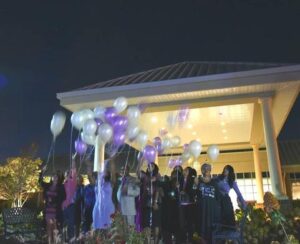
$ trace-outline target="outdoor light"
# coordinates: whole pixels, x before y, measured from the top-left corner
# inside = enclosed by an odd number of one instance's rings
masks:
[[[153,123],[156,123],[158,120],[156,116],[153,116],[151,119],[152,124]]]

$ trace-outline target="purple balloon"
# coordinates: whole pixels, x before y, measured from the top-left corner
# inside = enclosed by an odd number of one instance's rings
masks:
[[[150,163],[155,162],[156,152],[155,148],[153,146],[149,145],[148,145],[144,148],[143,153],[144,158],[148,161],[146,162]]]
[[[119,146],[123,145],[125,142],[126,136],[125,132],[121,131],[116,131],[115,133],[114,131],[113,141],[114,145]]]
[[[87,148],[87,144],[80,139],[77,139],[75,142],[75,151],[80,155],[82,155],[86,152]]]
[[[117,115],[117,112],[115,108],[111,107],[107,108],[106,109],[104,115],[105,115],[105,119],[109,124],[113,124],[114,119]]]
[[[176,160],[174,158],[170,158],[168,162],[168,164],[169,168],[173,168],[175,166]]]
[[[102,123],[103,125],[103,121],[100,119],[99,118],[95,118],[95,123],[96,121],[98,128]]]
[[[175,161],[175,166],[179,166],[183,164],[183,160],[180,158],[176,158]]]
[[[119,115],[115,117],[114,117],[113,121],[112,126],[115,132],[116,131],[126,131],[126,130],[128,126],[128,118],[124,116]]]
[[[156,137],[153,139],[153,143],[155,146],[161,144],[162,142],[161,138],[160,137]]]
[[[189,147],[189,143],[188,145],[187,143],[183,145],[183,150],[184,152],[188,151]]]
[[[177,116],[179,124],[182,125],[188,120],[189,116],[189,107],[187,106],[184,106],[180,107],[180,109],[178,113],[178,116]]]

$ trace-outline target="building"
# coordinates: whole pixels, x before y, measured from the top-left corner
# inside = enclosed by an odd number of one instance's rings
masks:
[[[292,167],[281,164],[280,159],[277,138],[299,93],[300,81],[300,65],[253,63],[207,62],[184,62],[97,83],[77,90],[56,94],[62,106],[71,111],[75,111],[85,108],[93,108],[100,104],[107,107],[112,105],[114,99],[121,96],[126,97],[130,105],[145,103],[150,105],[142,117],[140,126],[148,132],[149,138],[153,138],[158,135],[159,129],[167,126],[166,122],[171,113],[175,113],[181,105],[188,105],[190,110],[190,118],[183,128],[167,128],[172,135],[178,135],[181,139],[181,143],[187,143],[194,139],[199,139],[203,146],[204,153],[194,162],[188,162],[199,169],[201,163],[207,160],[205,152],[209,145],[216,144],[220,147],[221,153],[217,161],[212,163],[214,175],[220,173],[225,164],[232,164],[236,171],[238,182],[247,200],[255,200],[262,203],[263,191],[271,190],[279,199],[286,199],[287,193],[291,196],[292,188],[288,190],[286,182],[287,177],[291,173],[298,177],[300,170],[299,161]],[[162,173],[168,173],[167,161],[171,157],[182,152],[182,145],[167,152],[158,158],[158,163]],[[96,152],[103,152],[103,148],[96,148]]]

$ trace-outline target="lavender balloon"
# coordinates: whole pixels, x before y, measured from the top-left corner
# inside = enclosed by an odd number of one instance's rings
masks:
[[[148,145],[144,148],[143,153],[144,158],[148,161],[146,162],[150,163],[155,162],[156,152],[155,148],[153,146],[149,145]]]
[[[155,148],[159,155],[160,154],[163,152],[162,144],[162,141],[160,137],[155,137],[153,140],[153,144]]]
[[[126,136],[125,132],[121,131],[116,131],[114,132],[113,141],[114,145],[119,146],[123,145],[125,142]]]
[[[186,152],[187,152],[189,148],[189,144],[187,143],[183,145],[183,151]]]
[[[82,155],[86,152],[87,148],[87,144],[80,139],[77,139],[75,142],[75,151],[80,155]]]
[[[95,118],[95,121],[98,127],[102,124],[104,123],[101,119],[97,118]]]
[[[188,119],[189,117],[189,107],[187,106],[182,106],[179,111],[177,117],[179,124],[180,125],[182,126]]]
[[[105,119],[109,124],[113,124],[114,120],[114,119],[117,115],[117,112],[115,108],[111,107],[110,107],[106,109],[104,115],[105,115]]]
[[[128,121],[127,117],[119,115],[117,116],[113,119],[113,121],[112,126],[115,132],[118,131],[126,131],[126,130],[128,126]]]

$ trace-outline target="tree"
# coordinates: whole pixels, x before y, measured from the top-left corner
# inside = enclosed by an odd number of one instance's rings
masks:
[[[40,170],[40,166],[42,162],[40,158],[34,159],[30,156],[24,157],[20,157],[8,158],[6,162],[7,163],[0,167],[0,198],[12,201],[12,207],[22,207],[27,200],[30,194],[39,190],[39,182],[38,182]]]

